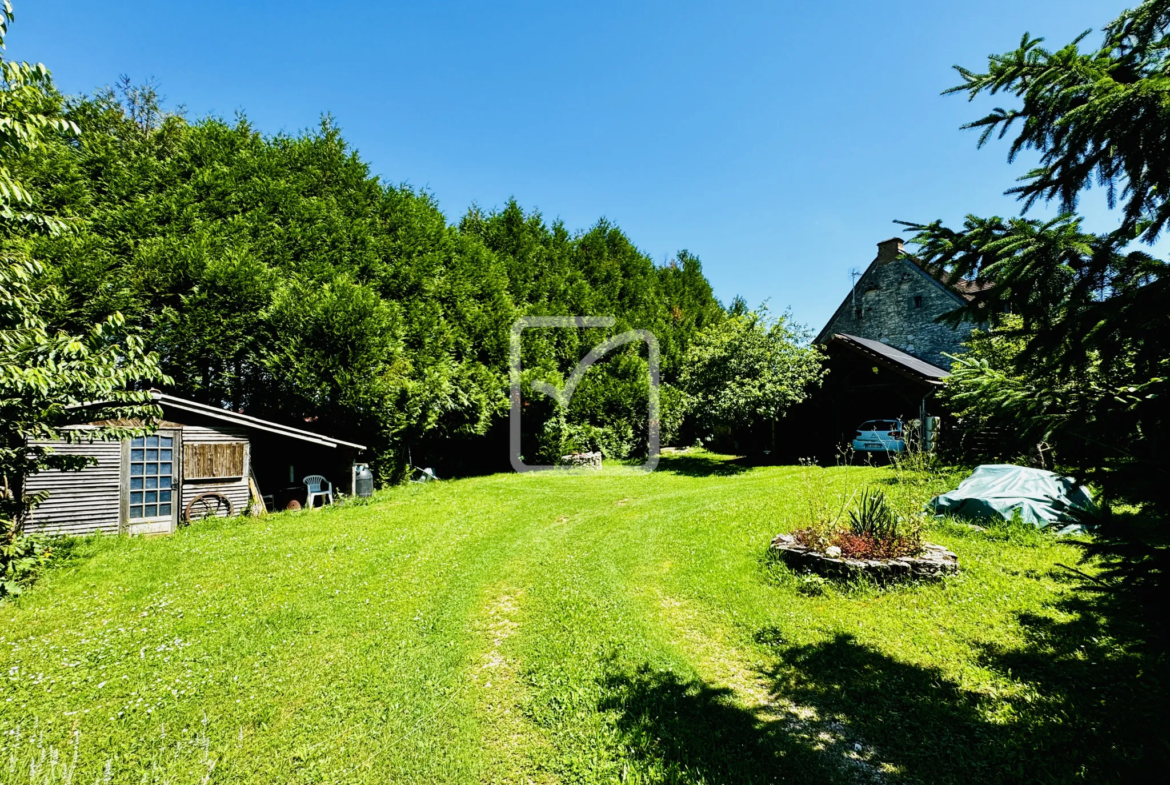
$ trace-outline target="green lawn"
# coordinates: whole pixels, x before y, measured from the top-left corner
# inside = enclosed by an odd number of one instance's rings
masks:
[[[196,525],[168,539],[86,541],[20,601],[1,604],[0,783],[54,781],[76,782],[566,782],[950,782],[1119,781],[1165,757],[1165,678],[1130,647],[1056,563],[1075,564],[1074,546],[1010,527],[983,533],[941,523],[927,535],[960,555],[962,573],[944,583],[896,587],[820,586],[767,559],[768,540],[803,523],[801,467],[742,468],[716,455],[666,458],[652,476],[609,470],[600,475],[503,475],[398,488],[379,494],[373,504]],[[893,478],[890,469],[825,469],[834,493]]]

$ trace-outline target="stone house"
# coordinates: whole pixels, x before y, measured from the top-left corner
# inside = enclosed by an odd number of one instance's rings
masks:
[[[935,320],[966,303],[981,285],[967,280],[950,281],[945,274],[938,274],[904,251],[902,238],[894,238],[878,243],[878,253],[814,341],[824,349],[827,374],[822,385],[785,417],[783,428],[789,443],[800,453],[786,458],[813,456],[831,462],[864,420],[898,418],[907,423],[945,415],[934,396],[949,374],[951,360],[944,355],[958,353],[973,329],[986,326],[967,321],[954,328]],[[944,421],[944,431],[955,425]]]
[[[905,252],[901,237],[878,243],[878,254],[857,281],[815,340],[825,346],[834,335],[841,334],[879,342],[945,370],[952,363],[943,353],[956,354],[972,330],[987,326],[965,321],[956,328],[936,322],[939,317],[965,304],[980,287],[977,283],[965,280],[949,281],[945,273],[936,273]]]

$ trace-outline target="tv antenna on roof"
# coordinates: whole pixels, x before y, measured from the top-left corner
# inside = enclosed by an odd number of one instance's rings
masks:
[[[855,267],[850,269],[850,273],[852,281],[851,285],[853,306],[857,308],[856,297],[856,285],[857,279],[863,274]]]

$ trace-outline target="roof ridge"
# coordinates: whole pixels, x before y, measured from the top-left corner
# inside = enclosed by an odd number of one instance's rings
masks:
[[[928,264],[912,254],[905,252],[902,254],[906,259],[943,284],[955,290],[960,296],[969,301],[975,293],[985,290],[993,286],[993,282],[981,281],[977,278],[962,278],[954,279],[951,273],[941,266],[936,264]]]

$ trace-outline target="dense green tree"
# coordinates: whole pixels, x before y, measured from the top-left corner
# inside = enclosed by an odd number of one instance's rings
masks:
[[[678,433],[684,411],[677,384],[684,351],[698,331],[725,318],[696,257],[683,250],[667,265],[657,266],[616,227],[603,220],[582,234],[571,235],[560,222],[548,226],[537,212],[526,214],[513,199],[503,209],[489,214],[473,208],[461,222],[461,231],[479,239],[504,262],[518,306],[528,315],[569,315],[614,316],[616,325],[607,330],[533,330],[525,332],[523,354],[526,378],[559,383],[583,355],[606,338],[634,328],[653,331],[660,345],[662,378],[660,423],[663,443],[670,443]],[[585,375],[566,412],[558,412],[551,401],[526,389],[525,419],[534,423],[526,451],[548,461],[564,450],[600,450],[608,456],[628,457],[645,452],[648,411],[646,351],[642,344],[632,344],[616,351]]]
[[[1170,0],[1150,0],[1107,25],[1101,46],[1082,51],[1084,36],[1054,52],[1026,34],[1017,50],[991,58],[985,73],[958,68],[964,83],[953,90],[975,97],[983,93],[1008,93],[1019,100],[1019,107],[995,110],[967,127],[982,128],[981,144],[1018,126],[1009,156],[1028,149],[1039,151],[1041,163],[1011,189],[1028,207],[1038,200],[1057,199],[1066,213],[1052,220],[968,217],[961,230],[938,223],[914,225],[922,258],[958,276],[979,278],[992,284],[949,318],[985,317],[1011,310],[1019,319],[1009,332],[1024,344],[1012,357],[961,359],[953,369],[954,398],[987,418],[1054,445],[1058,463],[1099,488],[1107,502],[1127,503],[1141,509],[1140,519],[1163,525],[1170,510],[1170,458],[1165,448],[1170,432],[1170,309],[1170,267],[1134,243],[1155,241],[1170,213]],[[1131,517],[1100,528],[1097,552],[1112,553],[1117,571],[1147,589],[1164,583],[1170,556],[1158,543],[1164,534],[1144,535]],[[1104,187],[1111,206],[1121,201],[1121,224],[1104,235],[1086,232],[1073,212],[1080,195],[1096,181]]]
[[[679,383],[689,398],[688,411],[700,431],[710,434],[723,430],[746,429],[755,424],[772,422],[784,416],[788,409],[804,400],[812,389],[819,385],[823,372],[819,350],[809,345],[809,336],[786,315],[772,319],[763,307],[757,310],[731,316],[699,333],[687,351]]]
[[[46,136],[52,132],[77,133],[77,126],[59,114],[60,101],[51,87],[51,77],[44,65],[9,60],[0,55],[0,221],[29,223],[51,231],[60,231],[61,225],[58,219],[34,207],[33,195],[19,177],[14,174],[9,165],[14,159],[39,147]],[[4,0],[0,10],[0,53],[3,49],[8,29],[15,16],[10,0]]]
[[[39,254],[50,262],[49,281],[67,293],[50,318],[68,327],[120,310],[143,331],[181,395],[291,422],[315,421],[320,427],[367,441],[392,465],[406,457],[396,446],[431,430],[445,435],[482,431],[503,408],[504,337],[514,311],[500,263],[446,222],[429,197],[377,183],[328,119],[315,134],[265,139],[241,119],[231,125],[212,118],[192,124],[177,116],[127,106],[126,96],[110,93],[70,103],[66,113],[87,131],[77,144],[64,141],[25,160],[25,170],[58,212],[75,217],[79,230],[67,238],[32,238]],[[147,127],[134,118],[156,117]]]
[[[456,227],[448,222],[429,195],[379,182],[347,146],[331,119],[301,136],[264,137],[241,117],[230,123],[213,117],[193,122],[159,108],[154,90],[124,82],[93,97],[57,101],[66,119],[85,131],[78,139],[60,132],[38,150],[21,155],[15,168],[40,193],[47,208],[75,224],[69,235],[45,236],[14,228],[9,236],[28,245],[48,266],[38,285],[56,287],[63,295],[45,304],[45,318],[56,327],[72,330],[121,312],[155,351],[177,394],[291,423],[305,423],[372,445],[383,477],[395,474],[409,457],[434,466],[450,465],[454,453],[484,454],[499,434],[507,412],[507,336],[513,320],[524,314],[615,316],[613,331],[532,331],[524,337],[527,379],[556,380],[607,334],[637,327],[653,330],[663,348],[665,435],[677,429],[681,413],[674,385],[686,346],[695,332],[724,318],[697,259],[683,252],[669,265],[657,266],[618,229],[604,221],[576,235],[511,202],[498,212],[470,211]],[[647,413],[645,349],[628,345],[588,373],[566,415],[568,423],[617,456],[644,450]],[[537,394],[525,413],[535,439],[555,412]]]

